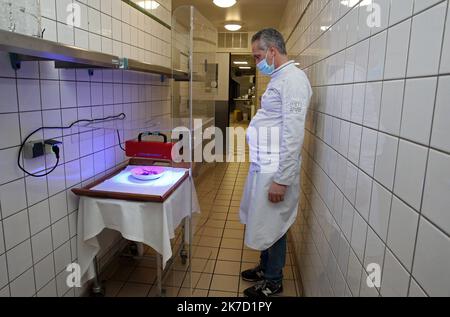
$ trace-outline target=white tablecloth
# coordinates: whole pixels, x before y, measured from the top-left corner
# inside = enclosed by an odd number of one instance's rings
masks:
[[[198,200],[192,179],[188,178],[183,183],[164,203],[149,203],[84,197],[80,197],[78,217],[78,259],[81,270],[82,282],[87,282],[95,276],[93,261],[100,250],[100,245],[96,237],[106,228],[120,232],[125,239],[146,244],[163,256],[163,268],[172,256],[171,239],[175,238],[175,229],[180,226],[183,219],[192,215],[189,207],[192,193],[192,213],[200,212]]]

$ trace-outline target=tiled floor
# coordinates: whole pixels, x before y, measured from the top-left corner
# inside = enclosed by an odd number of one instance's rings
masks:
[[[253,284],[241,280],[240,272],[246,269],[254,267],[259,261],[259,252],[251,250],[244,246],[244,227],[239,221],[239,206],[249,167],[248,163],[223,163],[216,166],[198,180],[196,186],[202,212],[194,221],[195,230],[192,253],[192,275],[182,263],[177,258],[164,284],[167,296],[174,296],[186,297],[190,296],[190,285],[192,285],[193,297],[233,297],[242,296],[242,292]],[[142,260],[120,259],[106,271],[106,295],[123,297],[130,296],[155,296],[157,292],[155,262],[150,259]],[[293,263],[288,245],[287,263],[285,270],[284,291],[283,296],[298,296],[299,292],[294,275]],[[153,251],[148,250],[149,255]]]

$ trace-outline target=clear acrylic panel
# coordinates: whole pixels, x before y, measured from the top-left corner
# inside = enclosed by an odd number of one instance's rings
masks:
[[[206,173],[211,164],[207,164],[203,156],[204,145],[212,140],[203,140],[203,133],[207,128],[215,126],[215,100],[217,93],[217,86],[218,66],[216,62],[217,40],[217,29],[192,6],[182,6],[174,10],[172,21],[172,69],[188,74],[184,80],[174,81],[172,87],[172,118],[173,128],[182,127],[184,131],[189,131],[189,145],[184,147],[188,150],[193,184],[196,184],[201,175]],[[208,209],[201,209],[201,213],[194,213],[191,218],[190,227],[190,242],[208,217]],[[197,272],[192,272],[192,264],[185,277],[184,292],[189,288],[190,294],[195,295],[197,286],[202,274]],[[191,243],[189,252],[191,261],[196,250],[196,243]],[[197,197],[194,185],[193,188],[193,197]]]

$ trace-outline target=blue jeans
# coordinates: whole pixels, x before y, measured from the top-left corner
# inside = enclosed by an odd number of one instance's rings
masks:
[[[283,269],[285,265],[286,259],[287,239],[287,235],[285,235],[270,248],[266,250],[261,253],[261,267],[264,273],[265,279],[273,282],[277,284],[281,284],[283,279]]]

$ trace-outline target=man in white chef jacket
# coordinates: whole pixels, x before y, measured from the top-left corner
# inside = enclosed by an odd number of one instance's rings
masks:
[[[252,49],[260,73],[272,77],[266,91],[262,97],[262,106],[250,124],[247,134],[247,139],[250,149],[251,166],[240,208],[241,222],[246,225],[245,243],[250,248],[261,251],[261,261],[258,267],[242,272],[242,279],[257,283],[247,290],[243,293],[249,297],[268,297],[283,293],[283,269],[285,265],[287,241],[287,232],[295,221],[298,209],[300,192],[300,178],[301,150],[303,145],[305,118],[312,95],[312,90],[308,79],[304,72],[297,67],[293,61],[289,61],[283,36],[276,29],[265,29],[252,36]]]

